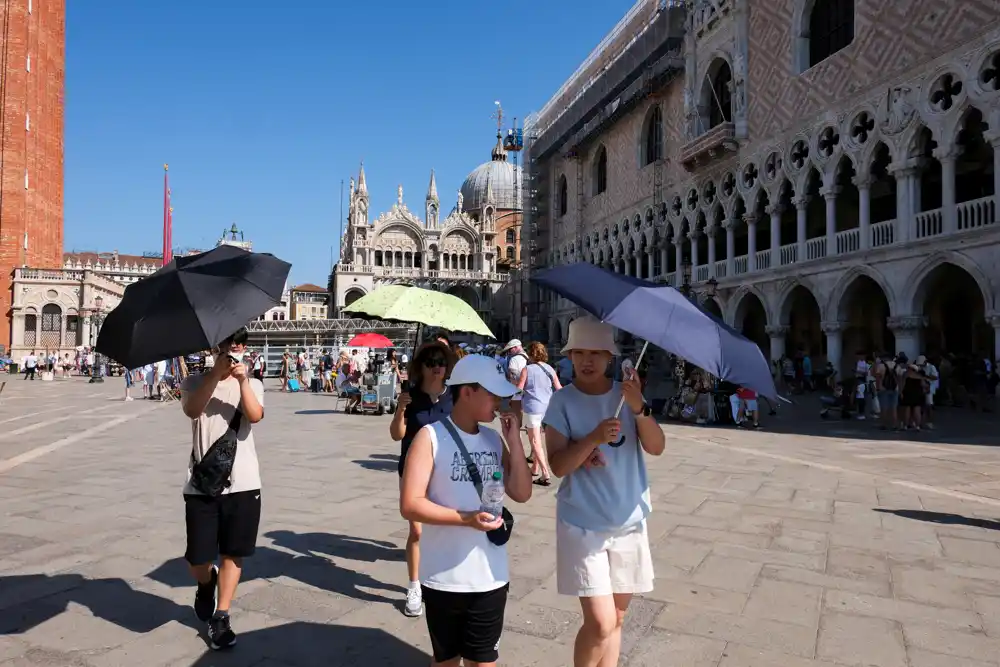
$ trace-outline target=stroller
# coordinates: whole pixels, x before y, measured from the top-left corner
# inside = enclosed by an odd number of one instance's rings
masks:
[[[832,396],[821,396],[820,399],[822,407],[820,414],[821,419],[827,419],[839,412],[839,416],[845,420],[850,419],[853,411],[853,394],[857,383],[852,381],[841,381],[835,385]]]

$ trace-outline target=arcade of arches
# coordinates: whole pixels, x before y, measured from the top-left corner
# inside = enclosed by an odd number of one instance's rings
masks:
[[[927,271],[917,270],[895,295],[876,273],[861,270],[844,275],[829,294],[817,293],[802,283],[777,296],[746,289],[733,297],[726,321],[760,346],[766,357],[775,360],[786,354],[808,353],[816,361],[829,360],[842,369],[859,353],[870,354],[905,352],[911,359],[922,353],[934,357],[947,354],[971,358],[997,358],[1000,315],[993,312],[991,291],[984,278],[977,279],[969,270],[949,261],[940,261]],[[703,305],[709,312],[722,313],[717,303],[712,299]]]

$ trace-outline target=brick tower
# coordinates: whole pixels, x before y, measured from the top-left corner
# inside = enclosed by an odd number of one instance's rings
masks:
[[[57,268],[62,266],[63,234],[63,180],[64,124],[63,101],[65,73],[65,0],[0,0],[0,309],[4,322],[0,327],[0,343],[9,349],[13,269],[23,266]]]

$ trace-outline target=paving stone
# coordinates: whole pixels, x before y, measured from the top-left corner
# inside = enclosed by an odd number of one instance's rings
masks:
[[[990,567],[1000,567],[1000,549],[996,542],[990,542],[955,538],[943,536],[939,538],[944,550],[944,555],[947,559],[967,563],[978,564]]]
[[[239,595],[233,604],[239,608],[260,612],[274,617],[323,623],[336,619],[363,605],[364,602],[325,592],[304,589],[272,583],[259,590]]]
[[[139,664],[145,667],[170,667],[184,663],[191,664],[206,651],[203,643],[200,647],[197,641],[199,630],[176,622],[171,622],[141,636],[133,641],[107,652],[85,658],[85,662],[92,667],[132,667]],[[245,631],[249,628],[234,619],[236,631]]]
[[[758,562],[736,558],[729,558],[710,554],[700,565],[691,577],[691,581],[710,587],[743,592],[750,592],[763,566]]]
[[[897,598],[907,600],[960,609],[972,609],[971,598],[967,595],[964,581],[941,571],[934,571],[908,567],[892,566],[892,588]]]
[[[953,632],[939,626],[921,624],[905,623],[902,628],[908,646],[936,653],[988,662],[995,661],[1000,654],[1000,639],[989,637],[979,634]]]
[[[935,653],[916,648],[909,647],[907,653],[910,667],[996,667],[997,662],[988,662]]]
[[[684,634],[689,634],[765,648],[806,657],[813,657],[816,638],[816,630],[765,619],[723,614],[677,605],[669,605],[655,622],[655,627]]]
[[[696,584],[689,581],[658,581],[654,591],[645,595],[649,598],[666,602],[711,610],[731,614],[739,614],[745,605],[748,596],[747,592],[740,592]]]
[[[572,613],[548,607],[538,606],[509,601],[504,616],[504,628],[522,634],[553,640],[572,641],[582,623],[582,613]]]
[[[993,637],[1000,638],[1000,597],[995,597],[979,595],[974,595],[973,598],[974,607],[982,619],[982,625],[987,634]],[[1000,593],[999,588],[996,593]]]
[[[769,579],[761,579],[754,588],[743,611],[745,616],[769,619],[812,628],[817,626],[819,616],[822,589],[818,587]]]
[[[821,619],[817,652],[818,658],[848,665],[888,667],[907,667],[907,663],[902,635],[897,624],[884,619],[827,613]]]
[[[767,549],[758,549],[741,545],[717,544],[713,550],[713,554],[752,561],[760,564],[783,565],[818,571],[824,570],[826,558],[824,554],[803,554]]]
[[[830,590],[825,595],[825,606],[828,610],[856,615],[877,617],[902,622],[937,624],[943,627],[969,632],[981,631],[982,625],[979,617],[975,612],[927,605],[882,597]]]
[[[770,542],[770,537],[761,535],[738,533],[720,530],[683,526],[679,526],[670,534],[673,536],[713,543],[734,544],[763,548]]]
[[[653,629],[647,636],[643,638],[639,645],[630,655],[627,662],[628,667],[663,667],[667,665],[674,665],[688,667],[716,667],[726,648],[726,641]]]
[[[755,647],[747,646],[733,643],[729,643],[726,647],[725,652],[718,667],[838,667],[834,663],[807,658]]]
[[[881,596],[891,596],[890,584],[888,578],[883,581],[845,578],[833,576],[809,570],[784,566],[775,566],[767,565],[762,570],[761,577],[776,580],[810,585],[825,588],[842,590]]]

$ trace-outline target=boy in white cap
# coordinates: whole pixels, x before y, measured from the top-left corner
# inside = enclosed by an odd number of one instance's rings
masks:
[[[574,667],[611,667],[618,664],[624,618],[633,595],[653,591],[653,571],[646,521],[651,508],[644,454],[661,455],[665,448],[665,436],[644,400],[638,376],[632,369],[620,384],[607,377],[606,370],[617,352],[612,327],[591,317],[575,319],[570,325],[568,341],[562,352],[570,357],[575,373],[575,382],[553,395],[543,420],[552,471],[563,480],[557,494],[557,587],[560,594],[579,597],[584,620],[574,645]],[[619,419],[613,417],[623,396],[625,402]]]
[[[455,365],[447,383],[454,405],[450,417],[426,426],[417,433],[406,456],[399,505],[403,518],[423,524],[419,578],[436,667],[458,667],[464,658],[466,666],[490,667],[496,664],[509,584],[509,573],[505,541],[498,544],[495,531],[503,528],[503,519],[481,510],[481,499],[473,471],[481,482],[500,474],[508,498],[520,503],[529,501],[533,483],[520,438],[518,423],[509,413],[501,416],[503,439],[494,430],[479,425],[493,421],[502,397],[512,396],[517,388],[505,379],[502,367],[492,358],[468,354]]]

